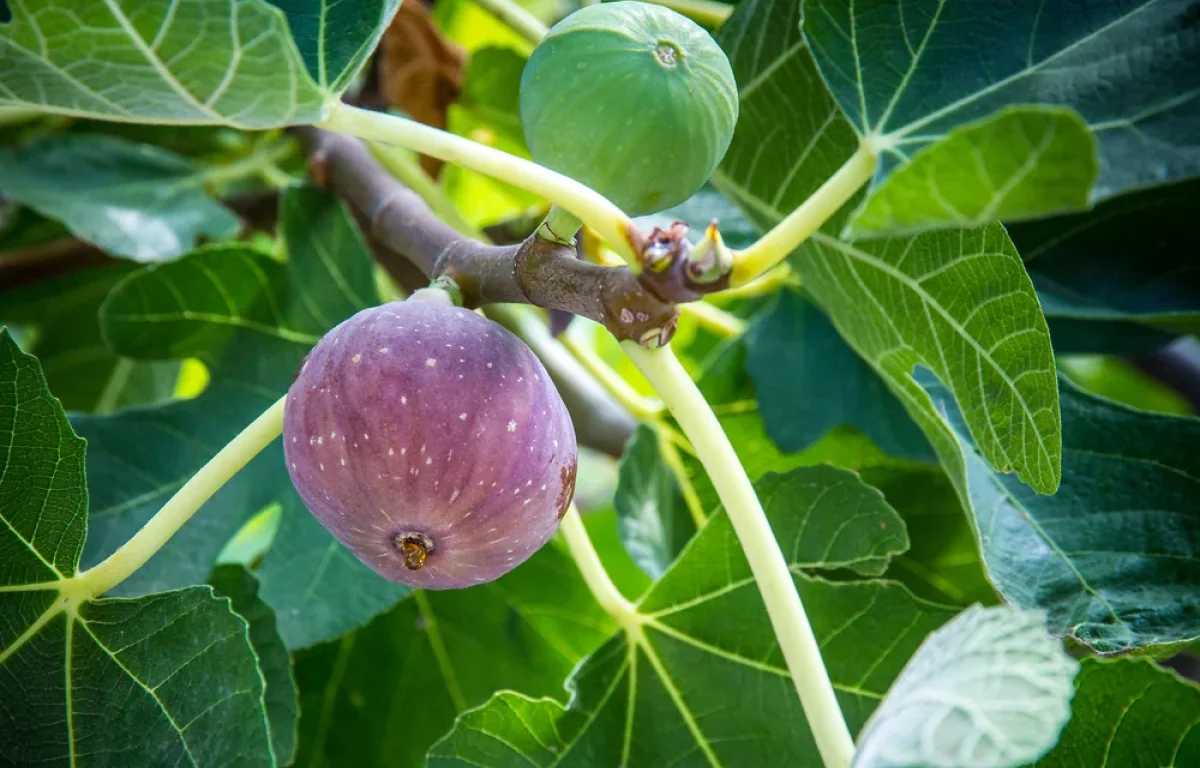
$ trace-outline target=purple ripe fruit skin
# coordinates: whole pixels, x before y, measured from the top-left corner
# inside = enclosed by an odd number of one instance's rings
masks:
[[[578,450],[572,422],[560,396],[539,360],[522,341],[496,323],[450,303],[440,291],[361,311],[329,332],[312,350],[289,389],[284,418],[285,459],[293,484],[314,516],[365,564],[389,580],[424,589],[461,588],[497,579],[527,559],[550,539],[573,498]]]

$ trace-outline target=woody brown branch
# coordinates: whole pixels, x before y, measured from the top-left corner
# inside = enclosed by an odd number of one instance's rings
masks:
[[[524,303],[572,313],[595,320],[620,339],[661,341],[670,338],[679,310],[646,289],[628,268],[607,267],[580,261],[573,248],[532,237],[516,245],[490,245],[464,235],[441,221],[421,198],[389,174],[358,139],[307,127],[295,129],[307,148],[313,182],[331,189],[347,202],[371,242],[381,265],[401,283],[411,282],[413,265],[426,277],[451,276],[462,288],[466,305],[472,307],[495,303]]]

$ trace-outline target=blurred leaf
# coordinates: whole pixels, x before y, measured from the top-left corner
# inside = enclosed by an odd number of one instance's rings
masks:
[[[1011,475],[998,474],[984,463],[966,440],[960,416],[943,388],[930,380],[925,387],[957,433],[964,464],[959,484],[968,499],[988,571],[1002,597],[1018,607],[1047,610],[1052,631],[1075,638],[1099,653],[1118,653],[1146,647],[1179,645],[1200,638],[1200,602],[1194,598],[1200,588],[1200,479],[1200,419],[1160,415],[1133,410],[1087,394],[1065,381],[1060,382],[1064,419],[1063,484],[1055,496],[1037,495]]]
[[[457,766],[548,766],[567,761],[590,765],[657,766],[686,763],[770,766],[813,765],[819,759],[748,564],[727,517],[722,513],[711,519],[662,578],[637,605],[641,617],[636,634],[619,633],[575,669],[568,684],[572,696],[566,708],[552,700],[535,701],[507,692],[462,716],[453,731],[430,751],[430,768]],[[895,512],[882,505],[847,519],[845,503],[857,493],[861,501],[879,497],[847,472],[815,467],[766,481],[786,483],[795,492],[782,494],[767,511],[799,588],[839,698],[852,729],[858,730],[924,636],[950,618],[952,611],[913,598],[901,585],[876,581],[831,582],[804,575],[805,570],[885,559],[904,545],[903,527]],[[829,484],[839,489],[836,500],[823,496]],[[833,548],[833,561],[823,555]]]
[[[876,176],[877,185],[914,159],[912,154],[932,145],[943,151],[955,138],[954,129],[1012,105],[1039,104],[1069,106],[1078,112],[1095,135],[1101,170],[1091,197],[1100,200],[1131,189],[1159,184],[1200,173],[1200,153],[1193,139],[1200,102],[1191,96],[1200,84],[1200,69],[1194,65],[1200,45],[1194,33],[1195,9],[1191,0],[1094,0],[1083,14],[1067,2],[1006,7],[1002,15],[989,0],[973,0],[918,9],[884,0],[869,0],[848,5],[840,0],[804,0],[804,34],[831,92],[858,132],[888,148]],[[952,207],[976,194],[958,169],[947,164],[937,186]],[[1002,153],[1012,134],[996,133],[975,149],[988,159]],[[977,180],[984,190],[996,183],[982,175]],[[1043,178],[1054,188],[1059,179]]]
[[[375,301],[371,260],[344,207],[325,192],[294,186],[282,194],[280,227],[290,255],[287,264],[237,245],[202,249],[177,261],[145,268],[129,277],[111,295],[101,314],[108,342],[121,352],[145,358],[198,357],[207,363],[212,378],[204,392],[195,399],[109,417],[79,417],[74,422],[90,443],[88,464],[93,483],[92,537],[84,561],[95,562],[124,542],[210,457],[285,391],[309,348],[328,328]],[[285,469],[279,444],[274,443],[222,488],[172,540],[118,590],[127,595],[203,581],[224,546],[250,517],[272,504],[279,504],[283,514],[278,532],[259,569],[260,597],[278,612],[278,631],[291,649],[342,635],[393,604],[407,590],[380,578],[346,552],[311,517],[295,494]],[[291,558],[312,550],[328,558],[323,569],[320,558],[298,565]]]
[[[570,556],[552,542],[518,568],[494,582],[462,590],[417,592],[366,626],[335,641],[303,651],[296,658],[302,705],[300,764],[330,766],[422,766],[427,749],[453,726],[456,715],[485,701],[496,690],[508,688],[534,695],[562,696],[562,680],[579,660],[596,648],[614,628],[612,622],[593,600]]]
[[[273,542],[281,521],[282,505],[274,501],[264,509],[250,518],[223,547],[216,560],[218,565],[239,565],[251,571],[255,569]]]
[[[1077,690],[1072,703],[1073,713],[1055,749],[1036,764],[1038,768],[1074,768],[1081,765],[1090,768],[1183,768],[1200,764],[1200,730],[1195,726],[1200,719],[1200,689],[1193,682],[1180,679],[1176,674],[1144,659],[1102,660],[1084,658],[1076,683]]]
[[[1174,390],[1119,358],[1108,356],[1095,356],[1074,355],[1059,358],[1059,366],[1064,375],[1081,388],[1114,401],[1143,410],[1178,415],[1190,415],[1192,410],[1186,399]]]
[[[934,444],[946,439],[938,416],[923,398],[910,372],[917,363],[934,369],[954,392],[987,459],[998,468],[1017,471],[1022,479],[1046,494],[1056,489],[1060,478],[1061,430],[1049,334],[1034,291],[1013,245],[999,224],[968,230],[927,232],[911,237],[848,243],[824,233],[838,231],[844,215],[836,216],[793,255],[792,262],[804,284],[845,340],[882,376]],[[733,143],[713,181],[763,229],[778,223],[831,175],[856,148],[859,141],[825,89],[798,31],[799,8],[777,0],[741,5],[720,33],[740,86],[742,109]]]
[[[114,285],[135,270],[131,265],[116,265],[85,270],[0,293],[0,321],[26,324],[35,330],[25,350],[37,356],[51,391],[68,411],[108,413],[130,406],[157,403],[171,398],[179,372],[178,363],[137,361],[114,354],[102,341],[98,314],[100,305]]]
[[[613,502],[617,512],[620,536],[634,561],[652,579],[658,579],[683,549],[696,531],[696,524],[692,519],[673,473],[663,458],[659,443],[660,437],[653,428],[641,424],[628,443],[621,459],[619,482]]]
[[[806,449],[837,424],[850,424],[865,433],[884,451],[892,455],[926,461],[935,457],[919,428],[879,377],[842,339],[823,314],[793,291],[783,290],[768,310],[757,315],[746,336],[747,368],[754,383],[767,432],[783,451],[792,452]]]
[[[1168,344],[1174,339],[1174,335],[1137,322],[1117,320],[1089,319],[1085,317],[1073,317],[1074,309],[1071,301],[1060,300],[1052,294],[1039,291],[1039,296],[1050,330],[1054,350],[1060,354],[1081,353],[1123,355],[1148,354]]]
[[[6,258],[13,258],[5,252],[36,248],[40,246],[51,245],[54,241],[69,238],[71,233],[59,222],[45,217],[27,207],[11,204],[5,206],[6,212],[3,223],[0,227],[0,264],[4,264]]]
[[[910,233],[943,226],[979,226],[998,219],[1024,219],[1089,208],[1089,194],[1097,174],[1094,138],[1078,114],[1068,109],[1040,107],[1008,107],[976,122],[956,126],[939,140],[925,146],[876,186],[845,227],[849,237],[881,233]]]
[[[1109,332],[1106,325],[1121,321],[1136,321],[1177,333],[1200,332],[1200,265],[1194,256],[1200,252],[1200,230],[1194,224],[1195,203],[1200,193],[1200,179],[1131,193],[1103,203],[1088,213],[1014,225],[1007,227],[1041,293],[1048,318],[1077,321],[1080,325],[1093,324],[1093,335],[1102,340]]]
[[[532,43],[495,16],[469,0],[443,0],[434,5],[433,12],[434,18],[444,35],[451,41],[461,46],[470,54],[487,47],[509,47],[526,56],[532,51]]]
[[[759,233],[755,225],[750,221],[714,186],[706,185],[685,202],[673,208],[634,220],[645,231],[655,226],[667,229],[674,221],[682,221],[690,225],[689,238],[694,244],[703,236],[704,230],[713,219],[718,220],[721,236],[726,245],[733,249],[745,248],[757,240]]]
[[[1042,756],[1053,747],[1070,715],[1070,701],[1079,664],[1065,653],[1061,644],[1047,635],[1042,614],[1003,606],[988,608],[973,606],[930,635],[913,656],[861,733],[853,763],[854,768],[1017,768]]]
[[[466,67],[464,88],[459,103],[479,117],[507,130],[513,136],[523,139],[519,113],[519,95],[521,75],[527,58],[510,47],[490,46],[473,51]]]
[[[298,707],[296,686],[292,673],[292,663],[286,647],[276,631],[276,618],[274,613],[257,595],[258,585],[253,576],[240,566],[220,565],[215,568],[209,579],[216,596],[229,598],[233,611],[247,622],[249,632],[248,637],[257,659],[265,687],[263,699],[275,760],[281,765],[290,763],[295,753],[297,734]]]
[[[86,598],[72,584],[87,534],[87,486],[84,470],[84,441],[74,435],[58,402],[51,396],[34,358],[21,353],[6,332],[0,332],[0,429],[6,448],[0,461],[0,550],[6,553],[0,581],[0,701],[0,761],[11,765],[70,764],[93,755],[119,755],[122,766],[194,765],[274,765],[265,712],[263,682],[244,622],[204,586],[129,600]]]
[[[7,197],[29,206],[48,217],[61,220],[77,237],[95,244],[110,254],[144,262],[169,260],[191,249],[202,239],[225,239],[236,235],[242,224],[236,216],[205,193],[203,187],[211,174],[177,155],[147,144],[137,144],[113,137],[64,134],[43,137],[16,149],[0,150],[0,188]]]
[[[466,68],[461,99],[449,109],[449,128],[454,133],[528,159],[529,155],[520,122],[518,101],[520,78],[526,56],[507,46],[486,45],[473,50]],[[472,226],[481,227],[522,216],[530,210],[547,206],[545,201],[536,195],[457,165],[450,165],[443,170],[442,181],[448,194]],[[440,14],[443,4],[439,3],[434,14]],[[447,11],[453,16],[458,11]],[[464,12],[468,15],[480,11]]]

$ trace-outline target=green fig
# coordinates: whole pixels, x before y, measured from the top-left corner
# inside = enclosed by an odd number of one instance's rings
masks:
[[[558,22],[536,48],[523,71],[520,93],[521,122],[533,157],[539,163],[578,180],[605,195],[629,215],[641,216],[675,206],[692,196],[709,179],[730,144],[738,114],[738,92],[729,62],[709,33],[684,16],[660,6],[624,0],[588,6]]]

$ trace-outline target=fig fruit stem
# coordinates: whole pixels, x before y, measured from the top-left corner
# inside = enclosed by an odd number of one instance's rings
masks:
[[[581,573],[588,588],[603,610],[607,613],[625,630],[635,637],[640,635],[641,617],[634,605],[621,594],[611,579],[591,541],[581,517],[572,503],[559,526],[570,553]]]
[[[501,22],[536,46],[549,31],[547,26],[525,9],[510,0],[473,0],[476,4],[497,18]]]
[[[559,206],[554,204],[537,230],[537,235],[543,239],[556,243],[570,246],[575,244],[575,235],[580,230],[581,224],[580,220],[572,214]]]
[[[332,105],[329,117],[315,127],[367,140],[402,146],[444,161],[459,164],[544,197],[568,211],[590,226],[613,247],[635,271],[640,263],[628,237],[637,230],[630,219],[608,199],[581,183],[535,163],[502,151],[408,119],[338,103]]]
[[[877,164],[877,156],[874,150],[866,144],[861,144],[855,153],[802,204],[749,247],[736,253],[729,287],[746,285],[781,262],[824,224],[871,179]]]
[[[623,349],[654,386],[683,431],[709,475],[741,543],[764,602],[824,765],[828,768],[848,768],[854,755],[854,743],[841,711],[817,641],[797,591],[790,570],[744,468],[712,410],[668,345],[651,351],[630,342],[622,342]]]
[[[742,335],[748,326],[746,321],[711,304],[704,302],[690,302],[679,305],[682,316],[691,318],[701,326],[725,338],[732,338]]]
[[[285,396],[279,399],[245,428],[189,479],[136,534],[102,562],[74,577],[78,587],[89,596],[98,596],[118,585],[141,567],[192,517],[195,512],[252,459],[282,433]]]
[[[559,336],[559,341],[567,350],[609,393],[619,403],[640,421],[652,421],[660,417],[664,411],[664,405],[660,400],[644,397],[634,389],[618,374],[590,347],[580,342],[570,333],[564,333]]]

